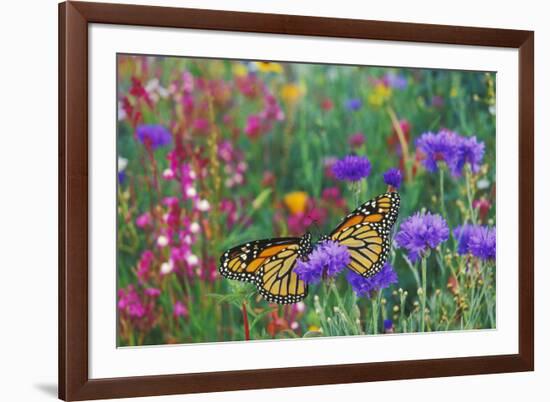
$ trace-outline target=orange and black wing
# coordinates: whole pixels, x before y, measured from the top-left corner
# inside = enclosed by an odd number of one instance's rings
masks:
[[[276,238],[278,239],[259,240],[243,244],[228,250],[221,256],[219,271],[221,275],[227,278],[255,283],[261,295],[268,301],[281,304],[296,303],[307,296],[307,286],[293,271],[300,253],[300,238]]]
[[[347,247],[351,258],[348,268],[354,272],[365,277],[370,277],[381,270],[389,254],[391,229],[397,219],[400,200],[398,193],[390,192],[381,195],[365,203],[344,218],[335,230],[330,234],[329,238],[334,241]]]
[[[298,276],[294,271],[299,255],[299,250],[300,246],[296,243],[278,251],[269,258],[260,268],[256,280],[257,287],[261,295],[268,301],[281,304],[287,304],[296,303],[304,299],[307,295],[307,284],[302,280]]]

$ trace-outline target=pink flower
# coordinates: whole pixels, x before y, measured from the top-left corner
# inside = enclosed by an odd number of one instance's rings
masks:
[[[264,186],[273,186],[275,183],[275,175],[270,171],[264,171],[264,172],[261,184]]]
[[[146,288],[144,291],[145,295],[149,296],[150,297],[158,297],[161,293],[161,291],[159,289],[155,288]]]
[[[260,136],[261,132],[261,120],[259,116],[255,115],[252,115],[248,116],[247,121],[245,128],[245,133],[249,138],[254,139],[258,138]]]
[[[341,193],[339,188],[337,187],[328,187],[323,190],[322,195],[322,199],[326,201],[333,201],[338,199],[341,197]]]
[[[365,137],[363,133],[358,132],[354,134],[353,134],[349,137],[348,142],[352,148],[358,148],[362,146],[365,142]]]
[[[193,127],[195,131],[196,132],[202,134],[207,134],[209,131],[209,123],[207,119],[203,118],[197,118],[193,123]]]
[[[138,278],[141,283],[145,282],[148,279],[152,262],[154,258],[154,254],[149,250],[145,250],[141,255],[137,268],[137,274]]]
[[[322,226],[327,218],[328,212],[325,208],[318,207],[313,200],[310,200],[307,210],[304,213],[300,212],[289,216],[287,221],[289,230],[293,235],[301,235],[310,228],[309,227],[315,223],[320,226]]]
[[[335,157],[326,157],[323,161],[324,172],[326,177],[332,179],[336,178],[335,177],[333,172],[332,169],[333,165],[339,160]]]
[[[188,315],[188,310],[186,306],[180,301],[179,300],[174,303],[173,308],[173,313],[174,317],[187,317]]]
[[[151,216],[149,212],[146,212],[139,216],[138,216],[136,220],[136,224],[139,228],[144,229],[144,228],[149,226],[152,224],[152,220]]]

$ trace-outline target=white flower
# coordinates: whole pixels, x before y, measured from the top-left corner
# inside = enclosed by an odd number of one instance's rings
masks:
[[[195,234],[199,232],[200,230],[200,225],[196,222],[192,222],[190,226],[190,231]]]
[[[160,269],[161,274],[165,275],[171,273],[173,270],[173,265],[172,261],[168,261],[161,264]]]
[[[173,170],[169,168],[168,168],[164,170],[162,175],[164,179],[169,180],[173,179],[175,175],[174,174]]]
[[[210,205],[208,201],[209,200],[203,199],[197,203],[197,209],[202,212],[205,212],[210,210]]]
[[[126,119],[127,115],[122,104],[122,102],[118,102],[118,120],[121,121]]]
[[[145,87],[146,91],[150,93],[151,92],[159,88],[159,84],[160,86],[158,78],[154,78],[150,80],[149,80],[146,85]]]
[[[486,189],[490,187],[490,182],[488,179],[484,178],[482,179],[480,179],[477,183],[477,188],[481,190],[484,189]]]
[[[191,266],[194,266],[198,264],[199,260],[197,256],[193,254],[190,254],[186,259],[187,263]]]
[[[160,235],[157,239],[157,245],[161,247],[164,247],[168,245],[168,238],[166,236],[162,235]]]
[[[119,156],[118,159],[118,171],[119,173],[125,170],[128,164],[128,159],[127,159],[123,157]]]
[[[196,196],[197,194],[197,192],[195,188],[193,187],[189,187],[188,189],[187,187],[186,193],[187,197],[192,198]]]

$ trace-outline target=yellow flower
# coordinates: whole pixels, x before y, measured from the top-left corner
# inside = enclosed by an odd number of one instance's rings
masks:
[[[369,104],[373,106],[378,107],[382,106],[391,96],[392,92],[391,88],[381,83],[376,85],[372,93],[369,94],[368,99]]]
[[[233,74],[238,77],[242,77],[247,75],[248,74],[248,70],[247,68],[244,64],[240,63],[235,63],[232,68]]]
[[[458,89],[455,87],[453,87],[450,92],[450,95],[449,95],[451,98],[459,96],[458,95]]]
[[[283,68],[280,63],[266,62],[254,62],[254,64],[258,69],[260,72],[267,73],[278,73],[276,74],[282,73],[283,69]]]
[[[294,191],[296,192],[291,192],[285,195],[283,199],[284,203],[291,213],[292,214],[304,213],[306,209],[308,200],[308,193],[301,191]]]
[[[291,105],[295,104],[305,92],[305,85],[299,85],[294,83],[284,84],[281,90],[281,96],[283,100],[287,103]]]

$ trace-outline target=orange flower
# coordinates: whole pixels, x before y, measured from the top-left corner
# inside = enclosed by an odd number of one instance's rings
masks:
[[[289,193],[285,195],[283,199],[284,203],[291,213],[293,215],[305,212],[309,198],[307,193],[302,191],[295,191]]]
[[[293,83],[289,83],[284,85],[281,89],[281,97],[287,104],[292,105],[296,104],[299,100],[306,92],[304,85],[300,85]]]

